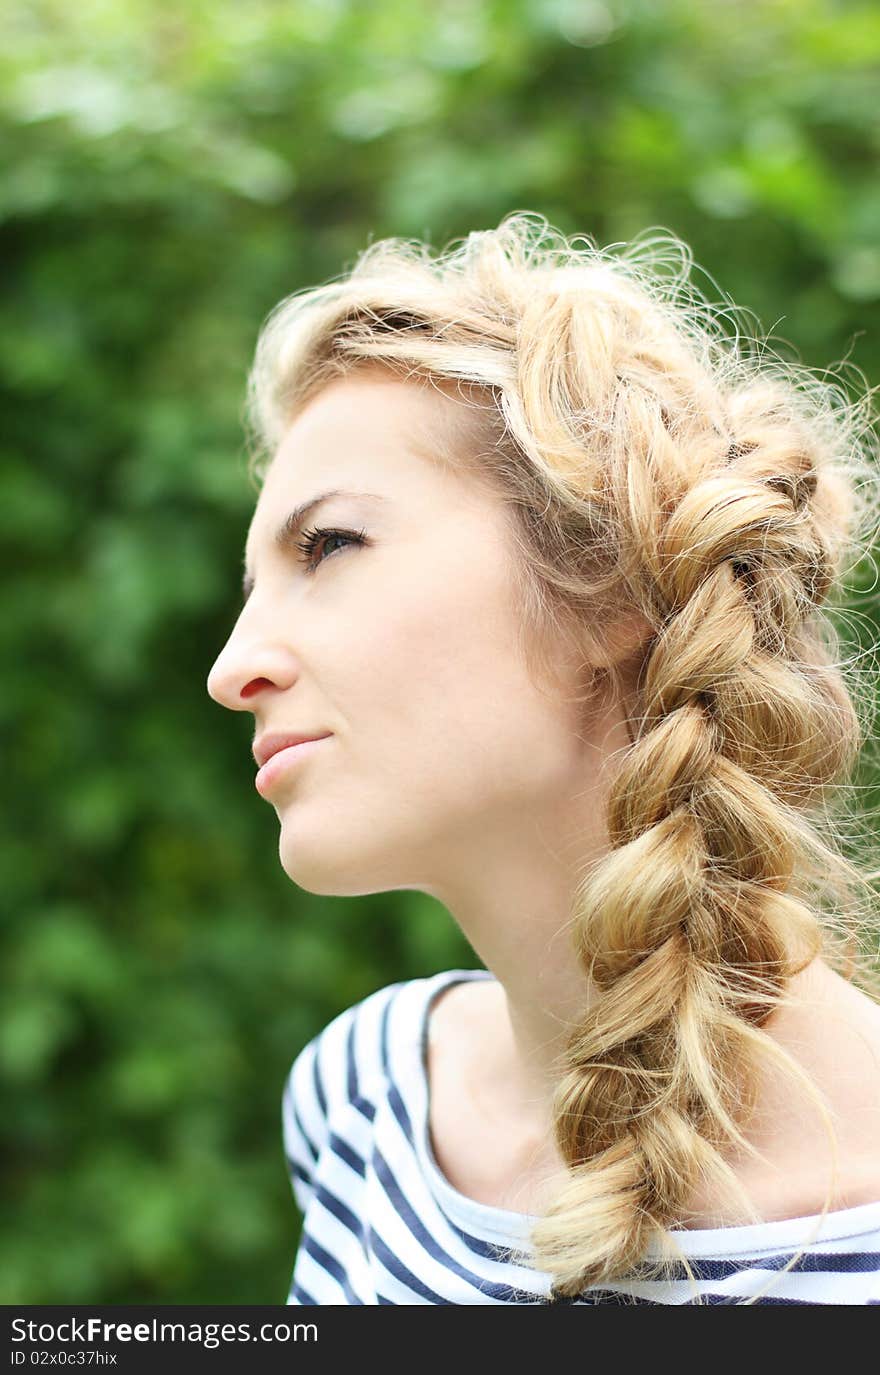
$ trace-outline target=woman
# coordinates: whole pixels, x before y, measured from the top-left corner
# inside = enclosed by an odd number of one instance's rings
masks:
[[[211,697],[230,709],[254,712],[258,791],[278,811],[282,867],[307,892],[344,895],[417,888],[447,906],[485,967],[395,983],[341,1013],[296,1056],[285,1090],[282,1121],[293,1189],[305,1217],[289,1303],[880,1302],[880,1006],[857,940],[874,916],[869,875],[844,858],[828,808],[859,756],[869,681],[838,661],[834,628],[824,612],[877,520],[870,426],[839,389],[733,336],[691,284],[688,251],[670,235],[603,252],[585,238],[566,240],[539,217],[519,212],[434,257],[423,244],[392,239],[370,245],[347,275],[281,303],[260,338],[250,386],[261,490],[247,540],[244,608],[207,681]]]

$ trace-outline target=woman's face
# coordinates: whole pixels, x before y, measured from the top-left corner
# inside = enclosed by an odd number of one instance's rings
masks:
[[[350,895],[413,887],[448,901],[460,881],[526,846],[542,822],[551,829],[586,783],[584,748],[566,697],[533,683],[518,647],[518,613],[508,566],[512,546],[502,505],[474,479],[430,458],[430,435],[441,433],[454,401],[428,386],[370,372],[335,381],[313,398],[290,425],[269,467],[248,533],[244,571],[253,588],[207,680],[208,692],[220,705],[254,714],[255,743],[269,731],[328,736],[297,756],[261,790],[279,815],[281,864],[293,882],[314,893]],[[285,545],[276,543],[276,533],[295,507],[331,490],[341,493],[311,512]],[[294,546],[316,526],[362,535],[363,545],[325,536],[310,556]]]

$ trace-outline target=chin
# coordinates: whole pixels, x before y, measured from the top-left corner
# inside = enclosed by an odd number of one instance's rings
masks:
[[[291,882],[304,891],[317,896],[340,897],[362,897],[392,891],[409,886],[416,892],[421,886],[415,883],[407,885],[396,880],[397,868],[391,875],[381,856],[374,857],[372,862],[368,859],[361,863],[354,860],[350,848],[342,856],[331,855],[326,850],[319,854],[299,841],[285,843],[283,837],[279,847],[279,856],[282,868]]]
[[[323,896],[337,896],[338,871],[325,858],[323,862],[315,853],[313,848],[300,842],[294,843],[289,839],[285,840],[283,833],[279,846],[279,858],[282,869],[293,884],[307,892]]]
[[[293,884],[316,896],[355,897],[388,892],[407,887],[420,891],[424,887],[418,880],[425,865],[421,832],[399,824],[399,818],[391,815],[387,827],[380,829],[370,820],[380,814],[378,802],[372,799],[362,806],[352,807],[348,799],[336,800],[323,798],[313,807],[314,798],[293,797],[287,806],[282,803],[276,807],[280,827],[278,853],[281,867]]]
[[[279,857],[282,868],[293,884],[310,894],[337,897],[361,895],[366,890],[355,881],[351,869],[351,855],[335,855],[327,848],[304,841],[301,835],[285,836],[283,830],[279,843]]]

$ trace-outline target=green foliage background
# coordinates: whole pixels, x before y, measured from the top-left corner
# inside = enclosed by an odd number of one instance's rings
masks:
[[[278,864],[276,818],[253,791],[250,715],[229,716],[207,697],[204,680],[237,615],[243,544],[252,507],[240,421],[244,381],[260,320],[281,295],[339,272],[370,239],[401,233],[441,243],[523,207],[607,244],[655,224],[675,229],[723,288],[818,366],[849,354],[874,383],[880,378],[880,103],[876,98],[880,11],[873,3],[832,4],[809,0],[432,0],[247,0],[79,0],[37,0],[6,16],[0,52],[0,213],[5,315],[0,341],[3,423],[0,505],[7,593],[1,622],[7,806],[0,864],[7,936],[0,1055],[4,1075],[7,1239],[0,1264],[0,1298],[7,1302],[283,1302],[299,1228],[280,1149],[280,1089],[294,1053],[338,1011],[387,982],[477,962],[440,905],[409,892],[350,900],[317,898],[292,887]]]

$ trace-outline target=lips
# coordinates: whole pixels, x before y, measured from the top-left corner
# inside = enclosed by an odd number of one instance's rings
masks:
[[[306,733],[302,732],[266,733],[256,741],[253,747],[253,754],[258,766],[262,767],[273,755],[284,749],[307,741],[324,739],[331,733],[327,732]]]

